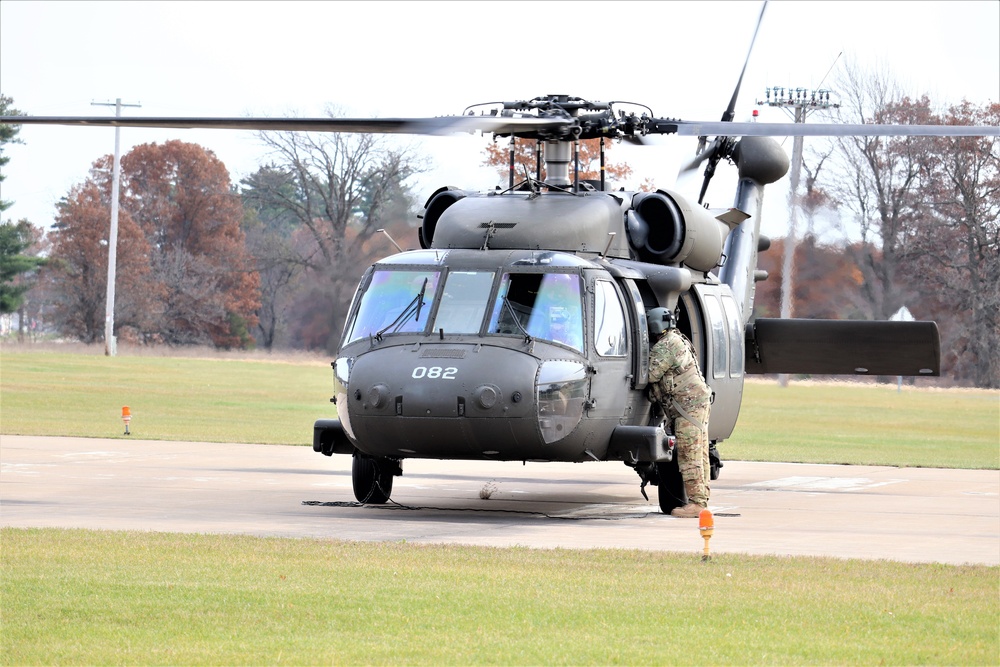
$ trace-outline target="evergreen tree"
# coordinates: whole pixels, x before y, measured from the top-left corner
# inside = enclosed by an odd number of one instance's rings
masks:
[[[0,170],[8,163],[10,158],[3,155],[3,149],[5,144],[10,143],[22,143],[16,137],[20,130],[20,125],[16,125],[0,124]],[[16,116],[21,115],[21,112],[11,107],[13,99],[0,93],[0,115],[7,116]],[[4,200],[0,199],[0,213],[10,207],[12,203]],[[5,179],[4,175],[0,171],[0,183]]]
[[[23,278],[45,263],[45,259],[24,254],[35,242],[37,230],[26,220],[22,220],[15,224],[9,221],[0,223],[0,313],[12,313],[18,311],[24,301],[25,292],[31,287],[31,283]]]

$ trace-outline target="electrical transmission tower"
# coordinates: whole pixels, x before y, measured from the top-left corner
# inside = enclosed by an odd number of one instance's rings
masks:
[[[790,192],[789,197],[790,219],[788,235],[785,240],[783,251],[781,294],[781,318],[791,318],[792,304],[792,274],[794,270],[794,254],[797,241],[797,219],[800,206],[799,185],[802,160],[803,136],[794,136],[793,141],[793,151],[790,178]],[[801,88],[768,87],[766,91],[766,100],[757,100],[757,104],[783,108],[787,112],[791,112],[795,123],[805,123],[807,115],[812,112],[839,108],[839,104],[830,103],[830,91],[825,89],[813,90]],[[782,387],[787,386],[788,378],[786,374],[780,374],[779,381]]]

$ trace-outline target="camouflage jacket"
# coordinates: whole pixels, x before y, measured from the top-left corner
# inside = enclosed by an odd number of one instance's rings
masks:
[[[705,382],[701,375],[693,345],[686,337],[675,328],[670,328],[662,335],[651,350],[648,376],[649,390],[649,397],[651,401],[663,402],[666,398],[684,394],[696,388],[704,388]]]

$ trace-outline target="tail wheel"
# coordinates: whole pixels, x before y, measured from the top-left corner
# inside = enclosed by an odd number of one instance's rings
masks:
[[[687,505],[687,498],[676,455],[671,462],[660,462],[656,464],[658,479],[658,499],[661,512],[669,515],[673,509]]]
[[[352,471],[352,479],[354,495],[359,502],[367,504],[383,504],[388,501],[391,493],[393,478],[392,468],[385,461],[381,465],[378,459],[360,454],[356,454],[353,458]]]

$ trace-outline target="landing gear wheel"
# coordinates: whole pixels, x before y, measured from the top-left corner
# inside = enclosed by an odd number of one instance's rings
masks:
[[[393,476],[391,466],[387,465],[387,461],[381,462],[375,458],[359,454],[354,454],[352,468],[352,479],[354,495],[359,502],[367,504],[385,504],[389,499],[392,488]]]
[[[687,497],[676,456],[671,462],[660,462],[656,464],[657,472],[659,479],[657,488],[659,505],[662,513],[669,515],[673,509],[687,505]]]
[[[714,481],[718,479],[720,475],[720,470],[724,465],[720,458],[715,442],[711,443],[709,448],[710,470],[710,479]]]

